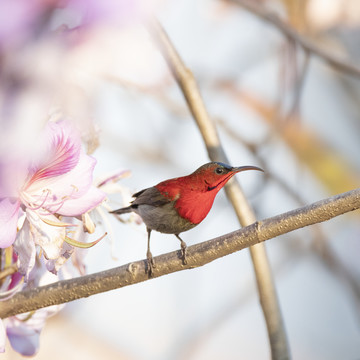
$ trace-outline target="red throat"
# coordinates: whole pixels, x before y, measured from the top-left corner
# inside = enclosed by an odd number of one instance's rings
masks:
[[[158,184],[156,187],[164,196],[174,201],[175,202],[174,206],[177,210],[179,215],[194,224],[199,224],[208,214],[213,204],[215,197],[219,191],[234,174],[234,172],[221,179],[216,184],[210,184],[205,181],[203,177],[199,178],[193,178],[185,177],[168,180]]]

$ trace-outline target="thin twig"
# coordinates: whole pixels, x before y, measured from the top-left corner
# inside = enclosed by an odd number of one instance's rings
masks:
[[[325,49],[321,48],[313,42],[300,34],[297,31],[282,20],[277,16],[278,15],[268,11],[264,6],[259,5],[256,1],[250,0],[226,0],[226,1],[237,4],[274,26],[287,37],[293,40],[300,45],[303,49],[327,62],[329,64],[339,70],[350,75],[360,76],[360,67],[352,63],[341,57],[337,56]]]
[[[156,268],[154,270],[154,277],[158,277],[175,272],[202,266],[214,260],[275,237],[303,227],[326,221],[340,215],[360,208],[360,188],[319,201],[314,203],[255,223],[244,228],[210,240],[191,246],[187,247],[187,266],[181,260],[181,251],[175,251],[155,257]],[[96,294],[149,280],[146,270],[146,260],[141,260],[109,270],[68,280],[61,281],[44,286],[19,292],[10,299],[0,303],[0,318],[4,318],[18,314],[35,310],[45,307],[64,303]]]
[[[285,117],[287,120],[296,119],[300,120],[300,104],[303,91],[306,77],[307,74],[309,69],[309,62],[310,58],[309,53],[310,52],[306,51],[304,60],[300,70],[300,74],[297,75],[296,83],[294,86],[294,91],[293,102],[291,108],[288,113]]]
[[[213,161],[229,162],[220,141],[214,121],[210,118],[202,98],[195,79],[190,70],[186,67],[171,41],[159,23],[154,21],[151,29],[160,49],[170,68],[187,102],[188,106],[201,133],[208,152],[209,158]],[[259,296],[268,332],[271,351],[272,359],[280,360],[290,359],[290,352],[288,346],[286,334],[270,266],[264,245],[262,244],[250,248],[250,252],[254,268]],[[256,221],[254,213],[243,192],[238,182],[233,178],[225,187],[226,194],[231,203],[242,226],[246,226]]]
[[[0,281],[1,281],[6,278],[6,277],[11,275],[17,272],[18,270],[18,268],[16,264],[14,264],[6,267],[1,271],[0,272]]]

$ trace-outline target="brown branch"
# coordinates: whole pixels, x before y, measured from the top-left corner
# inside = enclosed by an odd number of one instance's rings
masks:
[[[221,161],[229,164],[229,162],[220,141],[215,124],[210,117],[207,111],[195,79],[190,70],[186,67],[171,41],[159,23],[154,21],[151,29],[160,49],[178,84],[184,96],[195,121],[200,131],[207,149],[209,157],[212,161]],[[270,266],[264,245],[260,244],[255,247],[250,247],[250,252],[254,268],[260,301],[264,316],[268,332],[271,351],[273,359],[290,359],[290,352],[288,346],[286,334]],[[255,215],[240,186],[236,179],[232,179],[225,187],[226,194],[231,203],[242,226],[246,226],[256,221]]]
[[[0,271],[0,282],[7,277],[17,272],[18,270],[18,266],[15,264],[8,266],[4,268],[4,269]]]
[[[340,215],[360,208],[360,188],[325,199],[317,202],[255,223],[244,228],[210,240],[188,247],[187,260],[187,265],[182,264],[180,250],[158,256],[154,258],[156,266],[154,270],[154,277],[158,277],[178,271],[202,266],[216,259],[297,229],[325,221]],[[53,305],[64,303],[107,291],[127,286],[148,280],[146,269],[146,260],[141,260],[109,270],[68,280],[61,281],[44,286],[20,292],[7,301],[0,302],[0,318],[3,318]]]
[[[360,67],[352,63],[341,57],[337,56],[325,49],[322,49],[313,42],[300,34],[294,29],[282,20],[275,14],[270,12],[263,6],[259,5],[256,1],[250,0],[225,0],[234,3],[244,8],[250,12],[276,27],[280,31],[288,38],[294,41],[306,51],[315,55],[325,61],[330,65],[341,71],[350,75],[360,76]]]

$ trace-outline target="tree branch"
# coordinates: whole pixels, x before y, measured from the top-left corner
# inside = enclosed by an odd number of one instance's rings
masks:
[[[250,0],[225,0],[227,1],[236,4],[240,6],[274,26],[287,37],[301,46],[304,50],[317,56],[325,61],[332,66],[345,73],[359,77],[360,75],[360,67],[352,63],[341,57],[337,56],[325,49],[322,49],[313,42],[300,34],[294,29],[283,21],[275,14],[270,12],[263,6],[259,5],[256,1]]]
[[[208,152],[209,158],[213,161],[229,162],[220,141],[215,124],[210,117],[207,111],[195,79],[191,71],[186,67],[171,41],[159,23],[155,21],[152,25],[153,34],[159,45],[159,47],[179,86],[184,96],[195,121],[201,133]],[[255,273],[259,296],[268,332],[271,351],[272,355],[272,359],[281,360],[290,359],[290,353],[287,342],[286,334],[270,266],[265,248],[262,244],[250,248],[250,252]],[[226,194],[234,209],[239,221],[242,226],[246,226],[256,221],[255,215],[242,190],[238,181],[234,178],[225,185]]]
[[[1,281],[7,277],[17,272],[18,270],[18,266],[15,264],[8,266],[4,268],[4,269],[0,271],[0,283],[1,285]]]
[[[297,229],[325,221],[340,215],[360,208],[360,188],[322,200],[306,206],[257,222],[244,228],[210,240],[191,246],[187,247],[187,265],[183,265],[181,258],[181,251],[176,251],[161,255],[154,258],[156,266],[154,270],[154,277],[158,277],[178,271],[202,266],[216,259]],[[107,291],[149,280],[146,270],[146,260],[141,260],[109,270],[68,280],[61,281],[18,293],[8,300],[0,302],[0,318],[3,318],[53,305],[61,304]]]

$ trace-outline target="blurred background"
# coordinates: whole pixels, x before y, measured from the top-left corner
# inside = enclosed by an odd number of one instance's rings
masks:
[[[252,0],[253,8],[250,12],[245,1],[197,0],[130,1],[73,1],[59,8],[54,0],[38,1],[17,3],[0,11],[2,76],[1,103],[3,114],[9,115],[10,99],[16,101],[9,118],[20,123],[18,138],[25,142],[34,140],[29,132],[43,122],[44,114],[71,118],[83,132],[87,148],[98,161],[95,171],[97,183],[119,169],[128,175],[109,188],[108,207],[114,209],[127,204],[132,193],[169,178],[189,174],[209,160],[201,137],[178,87],[144,24],[153,13],[164,27],[184,61],[196,78],[208,110],[217,125],[222,143],[233,166],[254,165],[262,167],[266,173],[246,172],[236,176],[260,220],[360,186],[360,178],[360,35],[360,2],[355,0]],[[193,270],[180,272],[71,303],[46,323],[40,338],[40,350],[35,359],[105,359],[158,360],[265,359],[270,357],[266,328],[257,295],[252,265],[247,249]],[[354,212],[321,224],[270,240],[266,244],[275,279],[293,359],[360,359],[360,233],[359,212]],[[130,219],[123,223],[108,215],[104,207],[102,216],[96,213],[99,235],[106,231],[110,236],[86,252],[87,272],[94,273],[146,257],[146,233],[144,225]],[[200,226],[182,235],[189,246],[240,228],[235,215],[222,190],[217,197],[210,213]],[[178,240],[174,236],[152,233],[153,256],[179,248]],[[276,26],[278,18],[326,56],[307,50]],[[49,30],[67,35],[60,43],[45,35]],[[4,359],[21,359],[8,345]],[[331,66],[327,54],[343,63],[342,69]],[[263,14],[277,14],[273,23],[264,21]],[[7,147],[4,138],[0,151]]]

